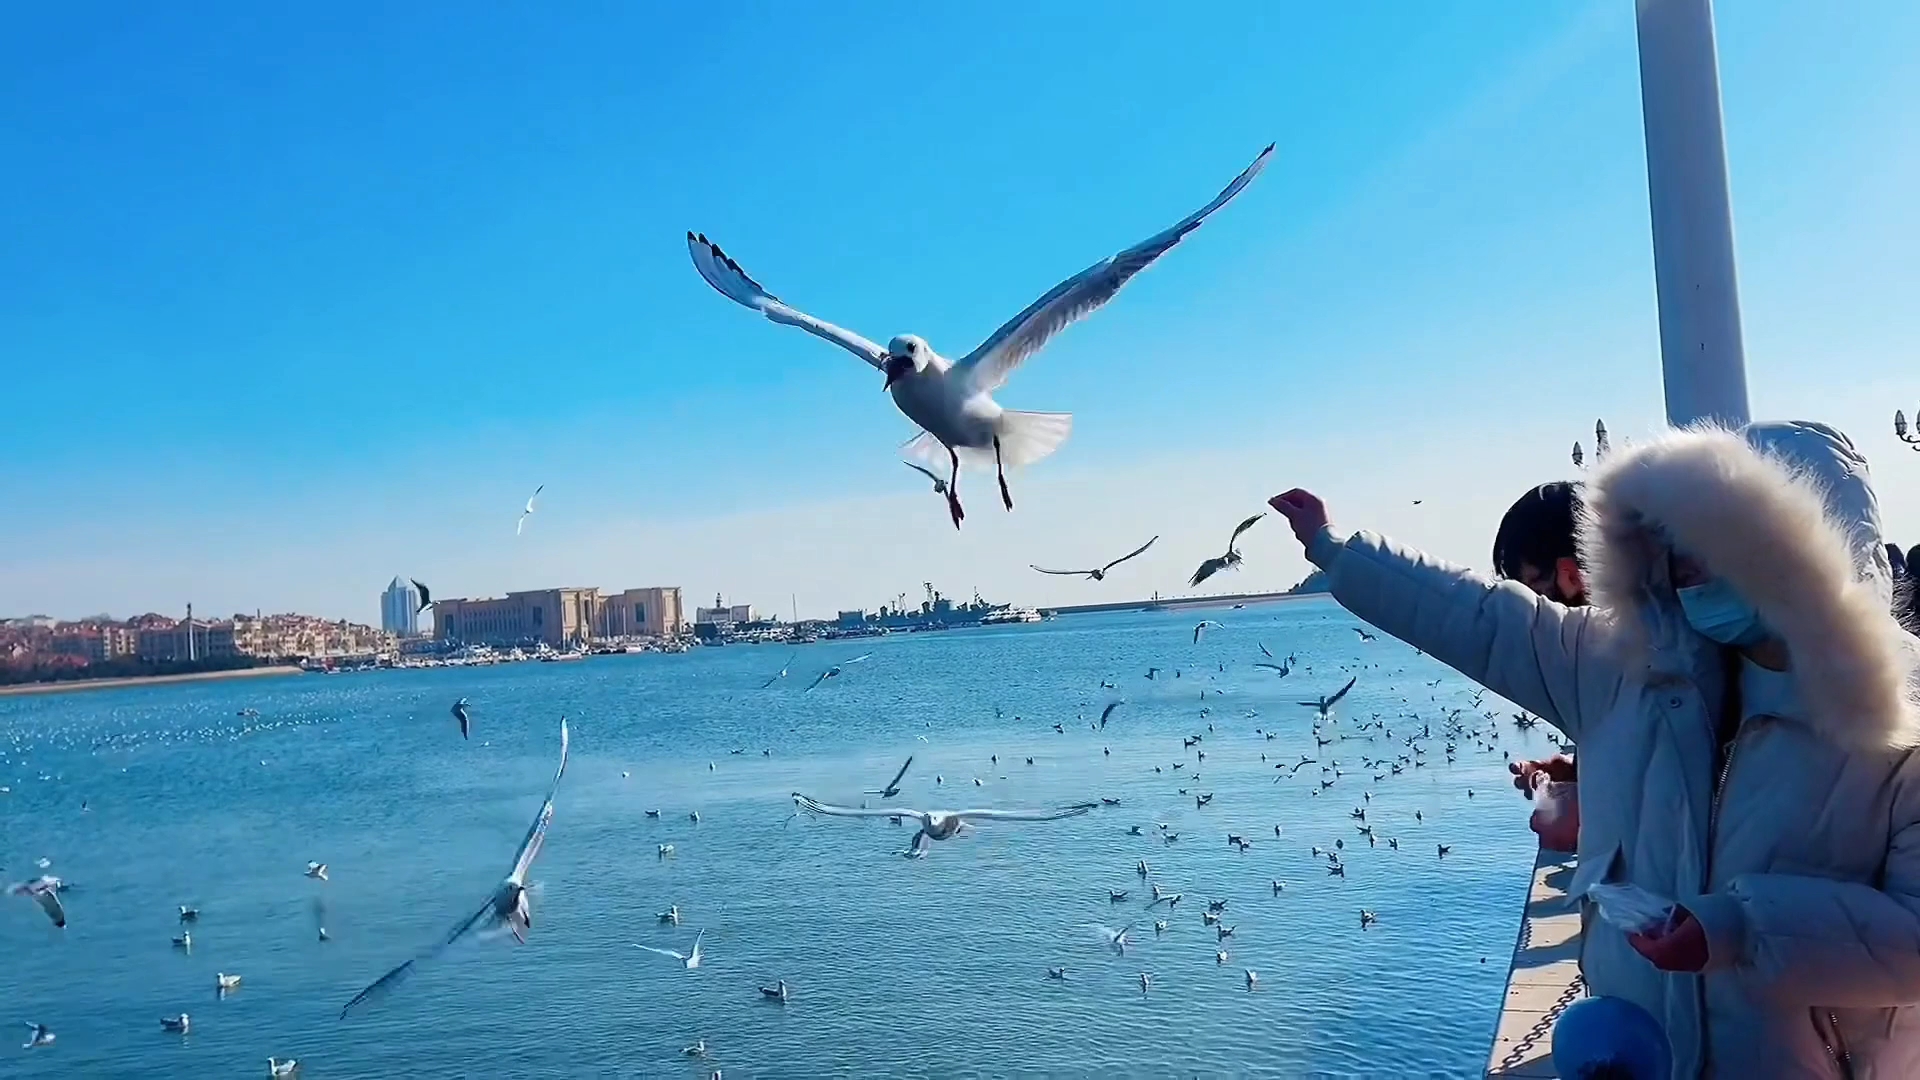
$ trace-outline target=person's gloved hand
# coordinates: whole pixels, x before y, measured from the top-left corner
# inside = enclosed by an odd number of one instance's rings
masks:
[[[1667,929],[1655,935],[1637,933],[1628,935],[1628,943],[1657,968],[1666,972],[1693,973],[1701,971],[1709,959],[1707,938],[1703,927],[1685,907],[1676,906]]]
[[[1514,775],[1514,785],[1529,799],[1537,799],[1539,805],[1530,817],[1529,826],[1538,836],[1542,849],[1558,852],[1575,852],[1577,848],[1580,820],[1574,759],[1560,755],[1545,760],[1510,762],[1509,769]]]
[[[1509,762],[1509,770],[1514,775],[1513,785],[1529,799],[1533,798],[1535,782],[1533,778],[1536,773],[1545,773],[1548,780],[1565,783],[1577,782],[1577,769],[1575,759],[1565,754],[1538,760]]]
[[[1311,492],[1297,488],[1269,499],[1269,505],[1286,519],[1303,549],[1310,548],[1316,535],[1329,524],[1328,512],[1323,502]]]

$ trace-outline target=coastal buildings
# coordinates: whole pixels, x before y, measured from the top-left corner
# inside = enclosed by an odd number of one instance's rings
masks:
[[[441,598],[435,604],[435,636],[443,641],[504,644],[538,641],[553,646],[575,645],[599,638],[630,637],[664,637],[678,634],[682,621],[681,590],[677,587],[631,588],[615,594],[603,594],[596,587],[571,587],[510,592],[499,598]]]
[[[396,575],[381,597],[381,630],[402,638],[416,636],[418,632],[419,598],[418,593],[408,580]]]

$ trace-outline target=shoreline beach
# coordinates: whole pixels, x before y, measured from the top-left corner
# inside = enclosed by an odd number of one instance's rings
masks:
[[[70,692],[241,678],[294,675],[301,674],[303,669],[294,665],[275,665],[271,666],[168,675],[53,681],[0,686],[0,696]]]

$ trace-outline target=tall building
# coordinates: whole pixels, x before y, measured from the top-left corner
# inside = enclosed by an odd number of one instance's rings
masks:
[[[407,580],[396,576],[381,596],[382,630],[400,637],[411,637],[418,634],[419,594]]]
[[[479,644],[511,644],[537,642],[563,647],[602,638],[637,636],[667,637],[677,634],[683,621],[679,587],[630,589],[604,597],[598,588],[579,587],[511,592],[500,598],[448,598],[435,601],[435,636],[442,640]]]

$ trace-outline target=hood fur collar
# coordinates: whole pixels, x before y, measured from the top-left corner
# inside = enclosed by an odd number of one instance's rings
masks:
[[[1613,453],[1597,465],[1586,490],[1578,534],[1591,600],[1612,622],[1623,647],[1647,656],[1679,631],[1683,619],[1667,577],[1667,548],[1683,549],[1728,581],[1786,643],[1810,723],[1837,743],[1901,750],[1920,744],[1920,718],[1913,692],[1920,651],[1890,613],[1891,579],[1880,535],[1877,507],[1863,460],[1842,434],[1815,424],[1750,425],[1742,434],[1715,427],[1686,428]]]

